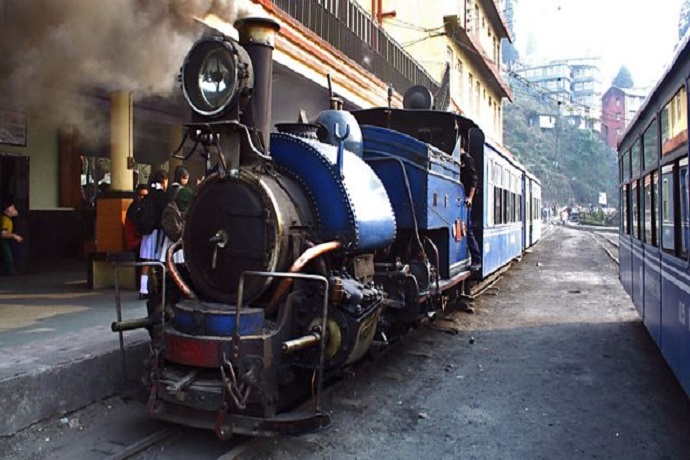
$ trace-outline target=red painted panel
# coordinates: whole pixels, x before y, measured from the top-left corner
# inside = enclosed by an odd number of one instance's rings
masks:
[[[229,344],[230,340],[225,341],[208,339],[197,337],[191,337],[168,331],[164,332],[165,354],[166,359],[179,364],[199,367],[214,368],[220,367],[222,360],[222,355],[225,345]]]

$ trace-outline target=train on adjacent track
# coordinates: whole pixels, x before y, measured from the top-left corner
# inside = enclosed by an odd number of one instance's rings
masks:
[[[331,423],[327,412],[321,411],[319,400],[324,381],[377,348],[388,346],[408,330],[460,298],[467,283],[493,275],[541,237],[541,184],[512,155],[486,140],[479,126],[462,115],[432,110],[423,91],[416,87],[404,109],[385,107],[346,112],[337,99],[311,123],[282,124],[270,133],[272,53],[277,23],[261,17],[238,20],[239,42],[224,36],[208,36],[195,43],[184,61],[180,82],[193,116],[186,135],[207,159],[211,174],[202,182],[186,214],[183,238],[169,249],[166,276],[171,280],[148,303],[149,315],[142,323],[151,330],[152,352],[148,377],[150,413],[156,418],[214,430],[223,440],[235,433],[270,436],[315,430]],[[461,151],[469,152],[476,164],[479,194],[470,209],[462,182]],[[466,235],[471,218],[481,252],[481,266],[472,271]],[[173,264],[170,254],[182,247],[184,266]],[[291,409],[312,396],[314,409],[297,411]],[[137,322],[113,325],[114,330],[127,330]]]
[[[690,75],[690,44],[687,35],[685,41],[678,47],[676,55],[619,140],[618,149],[621,211],[619,257],[619,277],[624,288],[631,298],[647,329],[686,393],[690,397],[690,213],[688,177],[688,124],[687,107],[688,79]]]

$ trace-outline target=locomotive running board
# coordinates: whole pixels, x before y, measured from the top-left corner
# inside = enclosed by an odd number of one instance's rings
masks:
[[[329,414],[316,411],[287,413],[271,418],[253,417],[235,414],[228,414],[224,417],[220,426],[218,427],[217,412],[205,411],[176,405],[160,400],[149,403],[150,415],[154,418],[196,428],[213,430],[221,440],[228,440],[233,434],[260,437],[272,437],[298,435],[316,431],[329,427],[331,423],[331,418]]]

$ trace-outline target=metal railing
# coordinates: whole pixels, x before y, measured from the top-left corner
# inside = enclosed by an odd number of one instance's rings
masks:
[[[400,93],[404,93],[411,85],[423,85],[435,93],[440,86],[419,63],[380,27],[362,7],[352,0],[272,0],[276,6],[314,32],[354,61],[383,81],[392,85]]]

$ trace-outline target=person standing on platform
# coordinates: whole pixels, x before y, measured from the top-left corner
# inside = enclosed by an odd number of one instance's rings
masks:
[[[161,228],[161,219],[164,208],[167,202],[167,197],[165,192],[168,184],[168,177],[166,172],[162,170],[158,170],[153,173],[149,183],[149,192],[144,200],[149,202],[144,205],[144,208],[149,208],[153,216],[153,228],[151,233],[142,235],[139,254],[142,261],[159,261],[161,256],[163,239],[163,232]],[[142,268],[142,273],[140,279],[140,299],[144,299],[149,297],[148,283],[149,279],[150,267],[146,266]]]
[[[138,184],[136,188],[134,199],[127,209],[124,226],[124,231],[125,247],[128,251],[132,251],[136,253],[137,257],[139,256],[141,239],[142,235],[138,231],[136,227],[136,216],[138,208],[141,206],[142,200],[148,195],[148,186],[145,184]]]
[[[168,201],[174,200],[181,214],[184,215],[193,197],[193,191],[187,187],[190,176],[189,170],[182,166],[177,166],[174,172],[174,181],[166,191]],[[165,234],[160,259],[161,263],[166,261],[167,253],[168,248],[175,242]],[[184,257],[182,249],[178,249],[173,255],[173,262],[176,264],[184,263]]]

